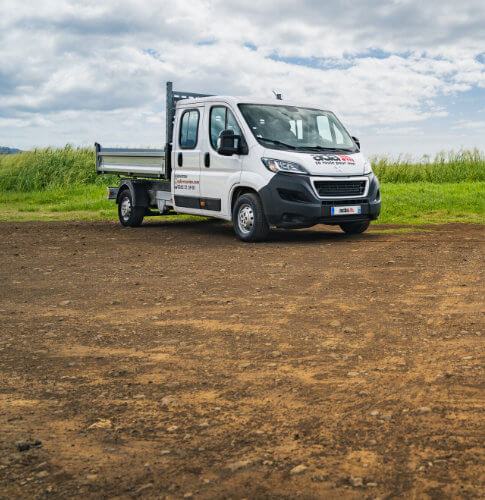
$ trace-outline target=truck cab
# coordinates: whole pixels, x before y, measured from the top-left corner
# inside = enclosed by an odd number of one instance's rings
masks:
[[[159,177],[166,182],[142,178],[150,173],[147,167],[144,174],[139,169],[146,150],[132,153],[141,155],[122,173],[129,173],[131,178],[123,179],[116,193],[117,205],[132,205],[132,213],[137,212],[136,225],[143,216],[152,214],[152,208],[158,209],[158,214],[172,212],[215,217],[233,222],[236,235],[244,241],[260,241],[267,237],[271,227],[286,228],[302,228],[320,224],[338,225],[347,233],[361,233],[368,228],[370,221],[378,217],[381,205],[379,184],[369,162],[360,151],[359,141],[351,136],[333,112],[279,100],[258,100],[228,96],[203,96],[192,94],[186,98],[178,99],[173,107],[173,113],[167,122],[167,144],[162,158],[150,157],[160,161]],[[103,150],[97,145],[97,165],[99,173],[109,173],[110,155],[122,150]],[[118,156],[113,172],[123,163]]]

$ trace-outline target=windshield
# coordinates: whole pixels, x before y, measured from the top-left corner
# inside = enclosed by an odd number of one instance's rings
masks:
[[[303,150],[334,150],[350,152],[357,152],[358,150],[352,139],[341,123],[337,119],[333,113],[315,109],[278,105],[240,104],[239,107],[242,114],[257,140],[266,147],[278,149]]]

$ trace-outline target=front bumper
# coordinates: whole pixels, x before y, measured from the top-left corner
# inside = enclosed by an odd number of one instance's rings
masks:
[[[259,192],[268,222],[272,226],[287,228],[293,228],[310,227],[317,224],[337,225],[348,222],[358,222],[378,219],[381,203],[379,183],[375,174],[369,174],[369,187],[365,197],[321,199],[316,193],[311,181],[311,177],[306,175],[287,174],[281,172],[274,175],[270,182],[263,188]],[[331,206],[347,206],[360,205],[362,213],[358,215],[349,215],[331,216]]]

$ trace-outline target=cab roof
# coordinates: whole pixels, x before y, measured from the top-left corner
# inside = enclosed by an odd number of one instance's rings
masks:
[[[218,96],[200,97],[183,99],[177,102],[177,106],[185,107],[196,104],[202,104],[216,102],[223,102],[235,106],[239,104],[253,104],[279,106],[287,106],[318,109],[325,110],[321,107],[308,104],[297,103],[293,101],[279,100],[275,98],[270,99],[266,98],[256,98],[236,96],[226,96],[222,95]]]

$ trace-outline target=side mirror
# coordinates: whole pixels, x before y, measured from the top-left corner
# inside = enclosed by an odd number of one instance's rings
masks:
[[[221,132],[218,139],[217,144],[217,152],[222,155],[227,156],[231,156],[235,154],[239,154],[240,152],[241,136],[234,134],[234,131],[230,129],[226,129]]]
[[[359,150],[361,149],[360,141],[357,137],[353,136],[351,137],[356,144]]]

